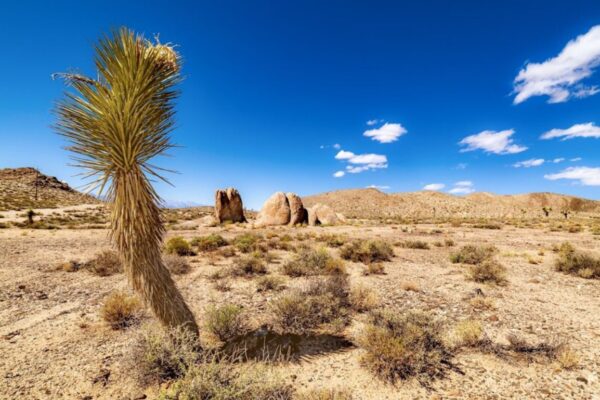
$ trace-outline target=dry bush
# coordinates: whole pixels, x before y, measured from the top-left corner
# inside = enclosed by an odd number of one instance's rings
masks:
[[[121,260],[119,256],[115,251],[111,250],[104,250],[97,254],[96,254],[94,258],[86,263],[85,267],[95,274],[102,277],[109,276],[114,274],[123,272],[123,266]]]
[[[479,345],[484,338],[484,332],[483,327],[479,321],[468,319],[470,320],[464,320],[460,322],[455,326],[454,331],[453,341],[455,346],[460,347],[466,346],[467,347],[475,347]]]
[[[452,239],[445,239],[444,243],[446,247],[453,247],[455,244],[454,240]]]
[[[165,245],[165,252],[168,254],[176,254],[182,256],[195,255],[189,242],[180,236],[170,238]]]
[[[348,237],[346,236],[335,234],[320,234],[316,239],[317,241],[326,243],[327,246],[332,247],[339,247],[343,246],[347,241],[348,243]]]
[[[199,251],[214,251],[220,248],[228,245],[228,243],[221,235],[213,233],[209,235],[195,238],[191,241],[191,245],[197,247]]]
[[[450,363],[451,354],[442,340],[443,327],[429,315],[421,312],[410,312],[402,314],[397,314],[389,311],[373,312],[370,322],[359,335],[358,343],[366,352],[361,361],[363,365],[378,377],[385,381],[392,383],[414,376],[421,378],[431,378],[442,377],[446,368]]]
[[[378,239],[374,239],[372,240],[355,240],[342,246],[340,254],[343,259],[350,260],[354,262],[361,262],[366,264],[381,261],[390,261],[394,255],[392,246],[388,242]]]
[[[399,248],[400,247],[414,249],[419,249],[426,250],[430,249],[430,245],[427,242],[419,240],[409,240],[402,242],[398,243]]]
[[[472,264],[479,264],[485,260],[490,258],[497,252],[497,248],[493,246],[481,246],[467,245],[462,247],[456,252],[452,254],[450,258],[451,262],[455,263]]]
[[[349,300],[352,307],[355,311],[360,312],[364,312],[372,310],[380,305],[380,301],[379,297],[376,292],[369,288],[363,285],[356,285],[351,288]]]
[[[263,276],[257,280],[257,292],[274,291],[279,291],[285,289],[285,281],[282,277],[276,276]]]
[[[216,290],[220,292],[227,292],[231,290],[231,282],[227,279],[222,279],[215,281],[214,285],[213,285]]]
[[[574,369],[578,367],[580,362],[580,356],[567,345],[563,345],[558,351],[555,358],[559,366],[563,369],[569,370]]]
[[[385,268],[383,264],[381,263],[369,263],[371,264],[367,264],[363,272],[363,275],[367,275],[366,276],[375,274],[376,275],[381,275],[385,274]]]
[[[251,276],[259,274],[266,274],[267,272],[266,263],[259,252],[253,252],[252,254],[240,256],[233,261],[233,264],[230,270],[231,275],[236,276]]]
[[[274,317],[274,324],[276,329],[284,333],[301,334],[306,334],[324,324],[347,323],[348,313],[350,306],[348,281],[346,276],[340,275],[336,275],[321,279],[315,280],[303,289],[297,289],[283,294],[272,302],[271,306]]]
[[[176,254],[167,254],[163,256],[163,260],[166,266],[172,274],[184,274],[188,273],[191,269],[190,265],[185,258]]]
[[[489,297],[481,296],[475,296],[469,300],[470,305],[476,310],[493,310],[496,308],[493,299]]]
[[[299,393],[294,397],[294,400],[352,400],[353,397],[350,391],[344,389],[340,390],[334,389],[318,389]]]
[[[101,315],[104,321],[106,321],[114,330],[124,329],[139,322],[141,316],[142,308],[140,301],[134,296],[130,296],[123,292],[112,292],[106,299],[101,309]]]
[[[224,247],[222,248],[216,252],[216,254],[223,257],[228,258],[232,257],[236,255],[236,251],[235,248],[231,247]]]
[[[256,234],[250,233],[245,233],[237,236],[234,241],[234,244],[239,251],[243,253],[249,253],[255,251],[259,249],[259,244],[262,240],[262,236]]]
[[[577,275],[585,279],[600,278],[600,258],[595,257],[590,254],[585,253],[575,249],[569,242],[561,244],[558,257],[555,263],[556,270],[570,274]]]
[[[249,365],[237,365],[228,361],[224,361],[213,357],[211,360],[202,362],[189,369],[184,377],[161,391],[157,400],[260,400],[293,400],[295,391],[291,385],[284,382],[284,380],[265,365],[256,363]]]
[[[405,281],[401,283],[401,288],[406,291],[419,292],[420,292],[420,287],[418,283],[413,281]]]
[[[492,259],[487,259],[478,264],[470,265],[468,271],[468,275],[471,280],[482,283],[490,283],[500,285],[504,285],[508,282],[506,277],[507,275],[507,271],[505,267],[498,262]]]
[[[247,320],[243,312],[243,308],[237,305],[231,304],[227,304],[220,306],[211,306],[207,308],[205,315],[205,329],[222,342],[226,342],[240,335],[244,334],[247,330]]]
[[[498,230],[502,229],[502,225],[498,224],[499,223],[486,222],[484,223],[473,224],[473,228],[482,229]]]
[[[287,275],[293,277],[317,275],[327,275],[344,274],[346,271],[345,266],[342,260],[332,257],[324,247],[317,250],[311,248],[307,248],[301,250],[293,259],[285,263],[282,268],[282,272]]]
[[[55,269],[59,270],[63,270],[65,272],[76,272],[83,268],[84,266],[85,265],[76,260],[71,260],[69,261],[61,264]]]
[[[157,384],[183,377],[191,367],[199,361],[200,357],[199,351],[201,347],[197,337],[187,329],[179,328],[165,329],[156,325],[148,325],[143,328],[137,337],[127,360],[128,370],[135,372],[138,380],[142,386],[150,384]]]

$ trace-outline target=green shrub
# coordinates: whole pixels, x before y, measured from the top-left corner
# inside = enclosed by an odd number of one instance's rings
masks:
[[[600,258],[588,254],[575,249],[569,242],[562,244],[559,250],[558,258],[555,263],[556,270],[570,274],[577,275],[583,278],[589,279],[593,278],[600,279]]]
[[[326,275],[345,274],[345,266],[342,260],[332,257],[326,249],[322,248],[317,250],[310,248],[306,248],[301,250],[293,259],[285,263],[282,268],[282,272],[291,277],[318,275]]]
[[[350,243],[345,244],[341,249],[340,255],[344,259],[356,262],[369,263],[380,261],[390,261],[393,256],[394,256],[393,249],[388,242],[378,239],[372,240],[355,240]]]
[[[257,280],[257,292],[273,291],[277,291],[281,290],[285,287],[285,283],[284,279],[278,276],[263,276]]]
[[[442,338],[442,325],[427,314],[419,312],[410,312],[403,314],[396,314],[389,311],[383,311],[372,314],[371,320],[358,337],[358,343],[366,352],[361,361],[363,365],[378,377],[390,383],[395,383],[401,379],[406,379],[413,376],[422,376],[434,378],[443,376],[452,354],[446,347]]]
[[[213,251],[225,246],[229,243],[220,235],[214,233],[209,235],[195,238],[191,241],[191,245],[197,247],[199,251]]]
[[[101,316],[113,329],[117,330],[126,328],[137,323],[140,317],[142,308],[141,304],[137,298],[122,292],[112,292],[106,299],[101,309]]]
[[[119,256],[115,251],[111,250],[104,250],[96,254],[94,258],[85,264],[85,268],[97,275],[102,277],[109,276],[114,274],[123,272],[123,266],[121,260]]]
[[[482,262],[487,259],[491,258],[498,250],[493,246],[479,246],[467,245],[460,248],[460,250],[452,254],[450,258],[453,263],[473,264],[477,264]]]
[[[226,342],[244,333],[247,329],[245,316],[244,316],[242,307],[232,304],[227,304],[220,306],[210,306],[207,310],[205,316],[205,326],[207,330],[222,342]]]
[[[468,274],[470,279],[476,282],[485,283],[491,283],[499,285],[504,285],[508,282],[506,278],[507,272],[505,267],[493,259],[486,259],[477,264],[473,264],[469,266]]]
[[[400,246],[405,248],[416,249],[421,249],[425,250],[430,249],[430,245],[427,242],[419,240],[408,240],[401,243]]]
[[[178,236],[170,238],[165,245],[165,250],[167,254],[176,254],[182,256],[186,256],[194,254],[191,246],[189,242],[182,237]]]
[[[245,253],[249,253],[258,249],[258,244],[263,238],[255,234],[249,233],[245,233],[240,235],[235,238],[234,243],[240,252]]]
[[[233,276],[250,276],[258,274],[266,274],[267,272],[266,263],[260,253],[256,252],[248,255],[244,255],[239,257],[234,260],[230,271]]]

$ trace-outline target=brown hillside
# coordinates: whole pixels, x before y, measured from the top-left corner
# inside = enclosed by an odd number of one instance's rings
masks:
[[[19,210],[29,208],[52,208],[82,204],[96,204],[101,202],[92,196],[81,193],[73,189],[67,184],[54,177],[47,176],[35,169],[26,167],[27,168],[13,168],[0,169],[0,210]]]
[[[329,192],[302,198],[306,206],[311,206],[317,203],[323,203],[329,205],[346,216],[356,218],[407,217],[427,218],[432,217],[503,218],[523,217],[532,218],[543,216],[542,207],[552,207],[551,217],[562,217],[560,211],[565,209],[582,214],[600,214],[600,201],[588,200],[566,195],[550,193],[536,193],[512,195],[498,195],[483,192],[475,193],[462,197],[439,192],[432,192],[428,191],[386,194],[376,189],[352,189]]]

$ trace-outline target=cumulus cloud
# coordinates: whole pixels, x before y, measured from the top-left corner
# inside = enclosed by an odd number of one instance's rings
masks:
[[[528,160],[521,161],[513,164],[513,167],[518,168],[524,167],[525,168],[535,167],[543,165],[545,161],[544,159],[530,159]]]
[[[600,91],[596,86],[584,86],[581,81],[591,76],[596,68],[600,63],[600,24],[593,27],[586,33],[568,42],[561,52],[556,56],[540,63],[528,63],[520,71],[514,81],[514,91],[516,95],[513,104],[518,104],[534,96],[549,96],[548,103],[558,103],[567,101],[571,97],[585,97],[593,95]]]
[[[459,181],[455,183],[453,188],[448,191],[449,193],[454,194],[469,194],[474,192],[475,190],[473,186],[473,182],[465,180],[466,181]]]
[[[465,137],[458,144],[464,146],[460,151],[462,152],[466,152],[478,150],[482,150],[488,153],[501,154],[499,155],[510,154],[515,154],[527,150],[527,147],[515,144],[511,136],[516,132],[512,129],[499,131],[486,130],[476,134]]]
[[[544,178],[550,180],[557,180],[561,179],[574,180],[581,184],[585,186],[600,186],[600,167],[593,168],[591,167],[570,167],[560,172],[553,174],[544,175]]]
[[[374,154],[370,153],[366,154],[355,154],[349,151],[341,150],[335,156],[336,159],[346,161],[349,165],[346,166],[346,172],[354,174],[374,169],[382,169],[388,167],[387,158],[385,155]]]
[[[431,191],[437,191],[443,189],[445,186],[445,184],[439,183],[431,183],[433,184],[428,184],[423,187],[422,190]]]
[[[600,138],[600,127],[595,126],[594,123],[588,122],[589,123],[577,124],[572,126],[566,129],[553,129],[548,131],[541,135],[541,139],[545,139],[562,138],[562,140],[566,140],[571,139],[578,137],[585,138]]]
[[[372,184],[372,185],[367,186],[367,188],[372,188],[380,190],[386,190],[390,189],[390,186],[384,185],[376,185]]]
[[[345,172],[343,171],[338,171],[333,174],[333,177],[338,178],[340,178],[344,176],[345,174]]]
[[[386,123],[378,128],[367,130],[363,133],[363,135],[381,143],[390,143],[395,141],[401,136],[407,133],[407,131],[401,124],[395,123]]]
[[[556,158],[551,161],[553,163],[560,163],[566,160],[564,159],[566,158]]]
[[[571,162],[577,162],[582,160],[582,158],[581,157],[578,157],[570,159]]]

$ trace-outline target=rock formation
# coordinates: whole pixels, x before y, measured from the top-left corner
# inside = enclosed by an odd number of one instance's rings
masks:
[[[308,219],[309,225],[313,226],[318,225],[334,225],[338,223],[339,219],[337,215],[332,208],[326,205],[318,203],[311,207],[308,211]]]
[[[221,223],[226,221],[235,222],[246,222],[246,219],[244,215],[243,205],[241,197],[238,191],[234,188],[228,188],[225,190],[217,189],[215,196],[215,218],[218,223]]]
[[[276,192],[265,202],[257,217],[256,222],[257,226],[287,225],[290,220],[291,212],[289,202],[286,196],[283,192]]]
[[[290,219],[289,224],[293,226],[294,225],[306,223],[308,222],[308,212],[304,207],[301,198],[296,194],[291,192],[286,194],[290,209]]]

